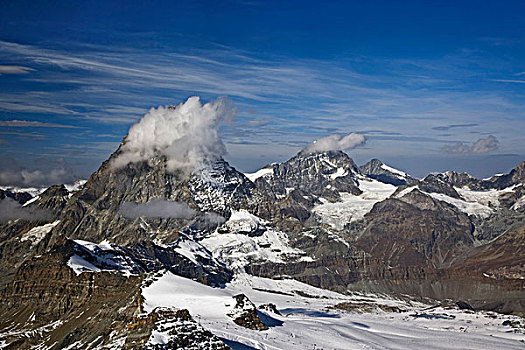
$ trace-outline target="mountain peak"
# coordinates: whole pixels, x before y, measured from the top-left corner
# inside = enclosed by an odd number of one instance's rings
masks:
[[[408,185],[413,184],[418,181],[414,178],[402,171],[389,166],[380,160],[375,158],[359,168],[362,174],[379,181],[397,186]]]

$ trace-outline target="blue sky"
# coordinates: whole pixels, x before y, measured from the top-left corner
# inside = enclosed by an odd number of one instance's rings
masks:
[[[79,2],[75,1],[0,1],[0,175],[6,168],[33,173],[35,181],[50,182],[88,176],[114,151],[130,126],[153,106],[177,104],[194,94],[206,101],[225,95],[234,101],[238,111],[233,122],[220,128],[229,153],[226,159],[242,171],[252,171],[270,162],[286,160],[314,139],[334,133],[345,134],[356,132],[367,136],[367,144],[347,152],[360,164],[375,157],[418,176],[448,169],[467,170],[480,177],[507,171],[525,158],[525,20],[525,3],[518,1],[444,1],[426,2],[390,1],[271,2],[247,1],[132,1]],[[488,140],[491,134],[497,141],[479,153],[474,146],[478,140]],[[58,169],[56,177],[45,176]]]

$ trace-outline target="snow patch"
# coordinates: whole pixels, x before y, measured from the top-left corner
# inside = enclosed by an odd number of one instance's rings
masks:
[[[258,217],[250,213],[246,209],[242,209],[238,211],[232,209],[231,216],[225,224],[229,231],[233,233],[247,232],[252,232],[256,231],[263,226],[264,221]]]
[[[446,202],[453,205],[463,212],[469,215],[474,215],[483,218],[490,216],[493,211],[489,206],[476,202],[468,202],[464,200],[451,197],[447,195],[439,193],[432,193],[422,192],[438,200]]]
[[[523,196],[517,200],[515,204],[510,208],[513,210],[517,210],[524,206],[525,206],[525,195]]]
[[[469,202],[477,202],[483,205],[488,206],[500,206],[499,196],[505,193],[513,192],[516,185],[514,185],[501,190],[492,189],[483,191],[476,190],[472,190],[467,187],[460,188],[455,186],[455,189],[460,195],[464,199]]]
[[[391,167],[385,164],[382,164],[381,167],[383,169],[401,177],[406,178],[407,176],[407,174],[397,169]]]
[[[411,192],[415,189],[419,187],[417,186],[410,186],[400,191],[397,195],[396,193],[395,198],[400,198],[406,195]]]
[[[78,180],[71,184],[66,184],[64,185],[65,187],[70,193],[71,194],[80,190],[81,190],[87,181],[88,180]]]
[[[82,240],[72,240],[79,246],[75,248],[77,253],[73,255],[67,263],[77,274],[84,272],[111,271],[118,272],[127,277],[144,271],[135,263],[120,247],[112,245],[107,241],[103,241],[98,244]],[[86,260],[87,258],[93,262]]]
[[[346,170],[340,167],[338,167],[335,173],[333,173],[329,175],[331,180],[333,180],[339,177],[345,176],[347,174]]]
[[[13,193],[27,193],[34,197],[38,196],[46,190],[46,188],[45,187],[41,188],[33,187],[27,187],[7,186],[0,186],[0,189],[5,191],[9,191]]]
[[[270,261],[279,263],[284,262],[290,259],[301,259],[305,254],[303,251],[290,247],[288,243],[288,237],[284,232],[268,229],[262,235],[251,237],[245,234],[235,233],[222,233],[216,232],[200,241],[203,246],[210,251],[215,259],[226,264],[231,268],[235,270],[241,270],[251,262],[259,262]]]
[[[51,223],[40,226],[35,227],[30,230],[21,237],[20,240],[22,242],[27,241],[31,241],[31,247],[33,247],[41,241],[45,236],[48,233],[61,221],[58,220]]]
[[[196,242],[190,239],[182,239],[177,242],[177,246],[174,250],[181,255],[185,257],[197,265],[201,265],[200,264],[197,257],[199,256],[206,259],[210,259],[210,255],[206,254],[203,246]]]
[[[273,168],[269,167],[271,168],[263,168],[253,173],[246,173],[244,174],[250,181],[255,182],[258,178],[263,177],[269,175],[273,175]]]
[[[36,202],[41,197],[38,195],[34,197],[29,200],[22,205],[22,207],[25,207],[31,204],[32,203]]]
[[[74,254],[69,260],[67,264],[75,273],[77,275],[79,275],[84,272],[97,272],[101,271],[101,269],[95,266],[83,258],[76,254]]]

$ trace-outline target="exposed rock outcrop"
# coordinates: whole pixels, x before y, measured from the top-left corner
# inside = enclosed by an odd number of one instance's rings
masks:
[[[228,316],[232,318],[234,323],[243,327],[255,330],[267,330],[268,328],[262,321],[260,317],[254,304],[249,300],[247,296],[243,294],[240,294],[233,297],[235,304],[230,312],[229,310]]]

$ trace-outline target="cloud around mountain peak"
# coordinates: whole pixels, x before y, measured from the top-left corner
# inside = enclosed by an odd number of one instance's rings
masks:
[[[300,153],[304,154],[343,150],[352,149],[358,146],[365,144],[366,138],[363,134],[351,133],[347,135],[341,135],[335,134],[323,137],[316,140],[302,149]]]
[[[231,101],[227,98],[222,97],[202,105],[200,97],[194,96],[176,106],[152,108],[142,119],[131,127],[117,157],[113,159],[112,164],[113,168],[121,168],[128,164],[147,160],[157,155],[167,156],[167,166],[169,171],[180,169],[184,171],[191,171],[206,159],[213,159],[223,156],[226,152],[226,148],[219,135],[219,125],[221,121],[228,121],[233,117],[235,110]]]

